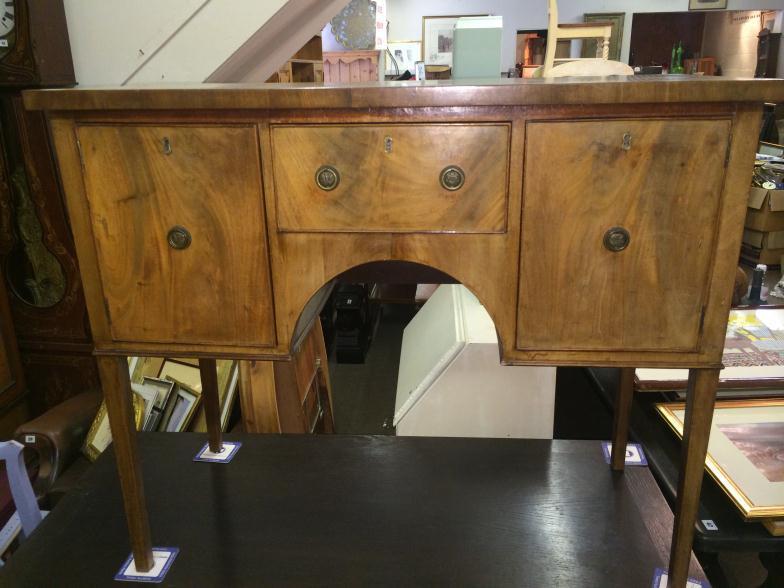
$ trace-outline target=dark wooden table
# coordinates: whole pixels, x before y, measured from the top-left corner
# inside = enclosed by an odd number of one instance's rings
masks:
[[[784,537],[774,537],[760,523],[744,521],[739,512],[716,482],[706,472],[703,482],[694,541],[694,550],[710,559],[722,552],[759,552],[761,561],[771,576],[765,586],[784,586]],[[681,460],[681,443],[655,410],[654,404],[664,400],[658,393],[637,393],[634,398],[630,423],[630,434],[633,440],[642,444],[651,469],[666,499],[674,503],[677,487],[678,470]],[[593,368],[588,370],[600,395],[610,404],[614,397],[618,370],[610,368]],[[713,530],[706,529],[701,520],[712,520],[719,529]],[[704,561],[707,570],[709,564]]]
[[[140,439],[152,532],[158,546],[177,546],[181,551],[165,581],[168,586],[321,585],[428,585],[649,587],[656,567],[666,567],[673,516],[648,469],[630,466],[625,473],[612,472],[604,462],[599,441],[567,441],[324,436],[231,436],[244,443],[231,465],[195,463],[190,459],[206,440],[202,434],[144,433]],[[112,578],[130,552],[114,460],[106,451],[73,493],[67,495],[0,574],[2,586],[84,585],[115,585]],[[693,558],[691,576],[704,577]]]

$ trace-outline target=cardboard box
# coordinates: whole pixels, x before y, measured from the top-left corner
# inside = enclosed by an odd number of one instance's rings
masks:
[[[784,249],[768,249],[758,248],[748,244],[744,243],[741,248],[740,263],[748,267],[755,267],[758,263],[766,264],[769,269],[778,269],[784,255]]]
[[[776,249],[784,249],[784,231],[777,231],[763,232],[745,228],[743,234],[742,242],[756,248],[765,250]]]
[[[784,231],[784,190],[768,190],[763,188],[751,187],[749,193],[747,214],[745,226],[750,229],[763,232],[780,231]]]

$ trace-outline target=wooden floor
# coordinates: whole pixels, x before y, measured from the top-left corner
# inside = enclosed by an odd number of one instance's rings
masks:
[[[624,474],[610,472],[597,441],[557,441],[326,436],[234,436],[245,444],[230,465],[195,463],[190,460],[204,441],[204,435],[147,433],[140,436],[154,545],[181,548],[164,586],[349,585],[577,586],[584,587],[650,586],[655,567],[665,567],[672,515],[647,468],[631,468]],[[89,586],[116,585],[112,579],[129,550],[114,461],[107,451],[83,480],[80,490],[66,496],[0,575],[2,586]],[[691,575],[702,576],[695,563]]]

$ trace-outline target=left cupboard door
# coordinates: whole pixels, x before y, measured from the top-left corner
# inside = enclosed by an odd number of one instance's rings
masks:
[[[213,126],[101,125],[79,125],[77,132],[82,151],[84,180],[112,339],[125,342],[186,343],[209,345],[275,345],[274,323],[257,132],[255,125]]]

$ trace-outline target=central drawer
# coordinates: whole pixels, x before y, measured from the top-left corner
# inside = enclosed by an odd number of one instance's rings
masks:
[[[271,135],[277,226],[279,231],[350,232],[425,232],[498,233],[506,231],[510,128],[508,123],[448,124],[367,125],[279,125],[271,127]]]

